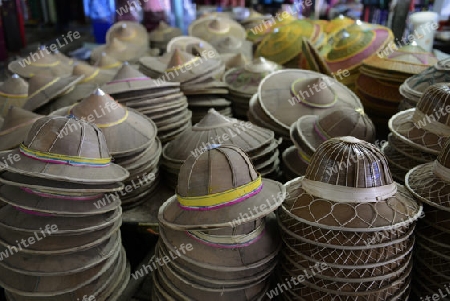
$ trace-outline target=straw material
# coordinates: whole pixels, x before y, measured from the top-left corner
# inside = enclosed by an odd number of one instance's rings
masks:
[[[74,66],[73,73],[74,76],[84,76],[80,83],[88,83],[98,85],[102,85],[111,80],[115,76],[115,71],[113,70],[100,69],[99,67],[83,64],[78,64]]]
[[[212,53],[211,57],[219,57],[219,54],[215,48],[209,43],[199,38],[190,36],[180,36],[172,39],[168,42],[167,47],[167,53],[172,53],[176,48],[182,50],[195,56],[202,56],[206,53]]]
[[[167,45],[170,41],[177,37],[182,36],[182,31],[178,28],[171,27],[166,23],[164,21],[160,21],[159,25],[154,30],[149,33],[149,38],[152,48],[162,49],[160,50],[166,51]],[[169,50],[167,49],[167,51],[171,51]]]
[[[101,57],[103,53],[105,53],[110,56],[122,62],[126,62],[126,61],[131,63],[136,61],[143,56],[148,56],[152,55],[148,48],[148,44],[144,45],[139,45],[128,43],[117,38],[113,38],[110,42],[106,44],[93,49],[91,53],[91,61],[94,62],[98,61]]]
[[[253,46],[251,42],[244,40],[240,40],[236,38],[228,36],[229,37],[221,37],[217,39],[211,40],[211,44],[220,54],[241,53],[248,59],[251,60],[253,57]]]
[[[324,60],[324,59],[317,49],[312,44],[307,38],[303,37],[302,44],[302,52],[300,62],[300,67],[303,69],[309,70],[324,74],[329,76],[333,76],[331,71]]]
[[[108,29],[106,36],[106,40],[107,44],[112,43],[113,39],[117,39],[123,43],[135,45],[139,47],[148,48],[149,42],[147,31],[145,27],[138,22],[126,21],[122,21],[115,23],[112,27]]]
[[[28,83],[17,75],[18,74],[14,74],[0,85],[0,117],[4,117],[7,115],[8,111],[11,106],[22,107],[26,101],[28,96]]]
[[[219,37],[233,37],[239,40],[244,41],[246,37],[246,33],[244,29],[240,24],[233,20],[224,18],[212,17],[208,17],[206,18],[202,18],[195,21],[190,24],[188,29],[189,35],[200,38],[208,42]]]
[[[102,53],[100,58],[94,63],[94,67],[95,66],[101,69],[110,70],[117,70],[122,66],[122,62],[121,62],[113,57],[104,52],[105,53]]]

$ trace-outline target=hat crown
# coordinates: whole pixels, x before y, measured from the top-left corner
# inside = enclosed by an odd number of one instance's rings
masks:
[[[234,37],[230,36],[226,36],[226,37],[219,39],[216,45],[219,49],[226,50],[228,50],[233,49],[231,50],[237,49],[241,47],[243,42],[240,40]]]
[[[449,126],[450,126],[450,115],[446,113],[443,114],[442,111],[446,111],[447,108],[450,104],[450,85],[443,83],[439,83],[431,86],[427,88],[424,92],[417,105],[416,111],[420,111],[414,114],[420,114],[420,112],[430,117],[430,120]]]
[[[313,107],[330,107],[334,105],[337,99],[337,95],[335,95],[336,92],[331,89],[330,85],[324,78],[320,77],[303,79],[302,79],[292,84],[292,93],[298,97],[300,103],[303,103]]]
[[[8,110],[8,111],[5,117],[4,116],[4,121],[2,127],[0,128],[0,132],[13,128],[30,121],[44,116],[42,116],[15,106],[11,106]]]
[[[54,80],[55,82],[56,77],[52,76],[48,73],[46,72],[42,72],[30,78],[30,79],[28,83],[28,95],[32,95],[37,91],[46,86],[51,84]]]
[[[351,136],[343,137],[329,139],[320,145],[312,157],[304,177],[310,180],[335,185],[358,188],[369,188],[382,186],[394,183],[386,159],[379,149],[374,145]]]
[[[121,81],[129,79],[138,78],[146,78],[151,79],[139,71],[128,64],[123,64],[115,76],[112,81],[116,81],[121,80]]]
[[[3,93],[13,95],[20,95],[27,94],[28,92],[28,84],[25,80],[14,74],[14,75],[7,79],[0,87],[0,91]]]
[[[241,53],[236,53],[228,60],[227,60],[225,64],[228,69],[244,66],[247,64],[247,60],[245,56]]]
[[[75,118],[71,116],[48,116],[38,119],[32,126],[23,144],[29,149],[36,151],[43,152],[65,156],[90,158],[97,159],[104,159],[110,157],[105,138],[103,134],[99,128],[93,124]]]
[[[98,60],[94,65],[100,68],[111,68],[115,66],[120,66],[121,62],[119,61],[115,58],[111,56],[104,52],[103,52],[99,59]]]
[[[255,59],[249,64],[248,64],[244,67],[247,71],[255,73],[266,73],[273,72],[280,69],[282,67],[274,62],[267,60],[263,57],[259,57]]]
[[[86,77],[88,77],[95,73],[99,68],[97,67],[85,64],[76,64],[73,69],[73,75],[77,75],[78,76],[83,75]]]
[[[106,52],[111,51],[115,51],[119,52],[124,51],[128,48],[127,47],[125,44],[126,43],[121,42],[118,38],[114,37],[115,38],[112,38],[111,42],[106,45]]]
[[[255,169],[246,153],[237,147],[229,145],[225,145],[207,150],[198,156],[191,155],[184,163],[180,170],[177,189],[177,194],[183,197],[206,197],[209,195],[231,190],[250,183],[254,181],[258,178],[258,174]]]
[[[352,136],[365,141],[373,142],[375,137],[375,127],[371,120],[364,112],[363,108],[352,108],[345,107],[332,111],[319,117],[315,126],[315,130],[323,133],[325,137],[334,138],[332,137]]]
[[[209,129],[222,127],[230,124],[236,122],[236,120],[234,119],[226,118],[228,117],[222,115],[214,109],[212,108],[207,111],[209,112],[198,122],[198,123],[194,125],[192,129],[195,130],[207,130]]]
[[[191,61],[196,57],[180,49],[176,48],[173,52],[170,58],[169,62],[167,66],[167,69],[175,68],[183,65]]]
[[[230,28],[230,24],[226,21],[224,19],[218,18],[216,18],[208,22],[207,27],[210,31],[221,33],[227,32]]]

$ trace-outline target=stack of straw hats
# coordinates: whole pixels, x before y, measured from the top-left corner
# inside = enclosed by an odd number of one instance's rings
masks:
[[[412,45],[405,46],[397,50],[392,51],[395,46],[392,41],[384,52],[380,52],[381,56],[377,55],[373,56],[364,61],[360,69],[360,74],[356,81],[356,92],[363,104],[367,113],[373,118],[379,132],[385,137],[388,131],[387,125],[389,118],[397,112],[399,104],[402,99],[399,89],[400,85],[409,77],[413,75],[421,72],[431,65],[434,65],[437,61],[434,55],[423,50],[420,46]]]
[[[53,116],[42,118],[36,121],[20,148],[3,154],[13,158],[12,163],[8,165],[0,180],[4,184],[0,189],[0,199],[8,204],[0,210],[0,248],[3,254],[7,254],[0,263],[0,285],[5,288],[8,301],[42,300],[54,301],[81,300],[85,297],[97,300],[117,300],[129,280],[129,269],[120,236],[121,215],[120,200],[110,192],[124,188],[120,182],[128,177],[128,171],[112,163],[103,133],[94,125],[74,118]]]
[[[416,221],[422,213],[422,208],[407,191],[405,187],[395,183],[392,179],[387,162],[381,152],[373,145],[350,136],[329,139],[319,146],[311,161],[305,176],[291,181],[285,184],[288,197],[278,211],[278,218],[284,244],[278,277],[279,281],[287,287],[286,281],[297,280],[296,284],[282,293],[285,300],[408,300],[412,262],[412,250],[414,243],[413,233]]]
[[[406,173],[411,169],[418,165],[434,161],[439,154],[445,142],[446,138],[450,136],[450,116],[444,111],[450,104],[450,86],[447,84],[436,84],[426,89],[421,98],[416,108],[400,112],[393,116],[389,121],[389,128],[391,132],[388,143],[383,146],[382,150],[388,161],[395,179],[400,182],[404,182]]]
[[[193,22],[189,25],[188,31],[190,36],[197,37],[206,41],[209,42],[219,38],[232,37],[243,42],[246,38],[246,31],[240,24],[235,21],[231,19],[226,18],[210,17],[204,17],[206,18],[201,18]]]
[[[279,154],[277,142],[272,131],[256,126],[251,123],[225,117],[211,108],[207,115],[198,123],[183,133],[164,147],[161,162],[164,172],[164,176],[171,187],[176,187],[179,173],[182,165],[191,154],[200,154],[212,146],[219,144],[231,144],[239,147],[245,151],[252,161],[255,168],[263,177],[276,178],[279,172]]]
[[[416,75],[411,76],[410,78],[406,79],[399,89],[400,94],[404,97],[401,108],[406,109],[411,108],[416,106],[426,88],[427,88],[431,85],[439,83],[450,82],[450,58],[447,58],[436,63],[435,65],[428,68],[422,72]]]
[[[154,49],[158,49],[162,53],[166,52],[168,43],[174,38],[177,37],[182,36],[182,31],[178,28],[171,27],[166,23],[164,21],[160,21],[159,25],[149,34],[150,46]]]
[[[8,68],[13,74],[17,74],[24,78],[30,78],[43,71],[47,71],[53,75],[62,77],[69,76],[72,72],[73,66],[64,61],[57,55],[52,54],[45,46],[40,46],[36,51],[32,53],[28,56],[9,63]]]
[[[253,96],[250,102],[248,117],[250,121],[260,126],[273,130],[275,133],[288,141],[290,140],[290,129],[291,125],[304,115],[317,115],[347,107],[355,109],[362,109],[362,105],[356,95],[335,79],[312,71],[293,69],[287,69],[274,72],[265,77],[261,82],[258,88],[258,93]]]
[[[450,246],[449,235],[450,205],[448,196],[450,180],[449,174],[450,166],[450,142],[448,139],[436,161],[418,166],[411,170],[406,177],[406,186],[413,195],[420,201],[424,203],[424,216],[418,223],[416,231],[417,240],[415,246],[413,280],[413,287],[412,291],[417,298],[413,300],[428,300],[426,296],[432,296],[436,294],[444,300],[448,296],[449,286],[448,288],[450,258],[449,253]]]
[[[320,25],[312,23],[306,20],[296,20],[280,28],[276,31],[266,36],[257,47],[255,54],[256,57],[264,57],[267,59],[289,68],[298,68],[299,64],[299,56],[302,51],[302,38],[306,38],[312,42],[318,48],[325,40],[325,35]]]
[[[22,107],[26,110],[33,111],[38,113],[42,110],[47,110],[46,106],[57,98],[71,92],[74,88],[84,77],[84,75],[73,75],[66,77],[56,77],[52,75],[47,71],[42,72],[37,74],[29,80],[28,91],[28,98],[26,102]]]
[[[222,80],[228,84],[229,92],[228,99],[232,102],[233,112],[234,116],[241,118],[246,118],[249,107],[249,102],[251,98],[257,91],[260,82],[269,74],[282,68],[280,65],[262,58],[257,58],[244,66],[230,69],[224,74]]]
[[[375,127],[370,119],[361,108],[355,109],[346,107],[336,110],[327,112],[322,115],[306,115],[301,117],[291,126],[290,135],[292,141],[294,145],[285,150],[282,155],[282,163],[284,177],[290,180],[300,176],[304,176],[312,156],[321,143],[332,138],[346,136],[351,136],[371,143],[375,142]]]
[[[157,76],[159,80],[174,82],[179,82],[181,85],[181,89],[188,99],[189,108],[192,112],[192,122],[195,123],[201,120],[207,113],[210,108],[214,108],[223,115],[232,116],[231,102],[224,98],[228,93],[228,87],[226,83],[219,81],[216,77],[220,78],[223,74],[225,67],[220,59],[215,57],[211,58],[198,57],[177,48],[173,52],[158,58],[145,57],[140,60],[143,73],[153,77]],[[212,56],[215,53],[211,52]]]
[[[11,106],[8,111],[3,121],[3,123],[0,127],[0,151],[8,150],[16,148],[24,141],[28,133],[35,121],[43,116],[34,113],[20,108],[19,107]]]
[[[285,199],[285,190],[280,183],[262,178],[256,171],[247,155],[239,147],[223,145],[207,151],[198,156],[190,156],[181,168],[176,194],[164,203],[159,209],[160,237],[155,256],[161,258],[178,253],[180,256],[159,267],[153,275],[154,285],[154,300],[173,300],[177,299],[202,300],[262,300],[269,285],[269,279],[275,267],[280,246],[280,239],[273,212]],[[181,248],[187,249],[181,254]]]
[[[13,74],[13,75],[0,85],[0,117],[5,117],[8,111],[11,106],[22,107],[27,100],[28,96],[28,83],[17,74]]]
[[[184,130],[191,126],[191,113],[188,109],[187,99],[180,90],[180,84],[176,83],[154,80],[149,78],[129,65],[125,63],[112,81],[102,87],[103,91],[111,96],[120,103],[134,109],[150,118],[156,125],[158,129],[158,136],[161,142],[165,143],[172,140]]]
[[[159,180],[158,164],[162,149],[161,143],[157,137],[157,127],[150,119],[130,108],[123,107],[108,95],[98,88],[97,90],[78,104],[72,107],[65,107],[53,113],[56,115],[72,115],[79,119],[87,120],[97,125],[103,131],[110,154],[114,158],[114,162],[127,170],[130,175],[124,183],[126,188],[124,194],[120,197],[123,210],[134,207],[146,201],[151,193],[155,191]]]

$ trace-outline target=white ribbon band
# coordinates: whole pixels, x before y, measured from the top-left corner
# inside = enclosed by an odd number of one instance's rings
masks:
[[[395,183],[390,184],[377,187],[365,188],[345,187],[347,186],[334,185],[317,181],[313,181],[305,178],[301,180],[302,187],[307,193],[317,197],[336,202],[354,203],[377,202],[384,200],[395,195],[397,191],[397,187]]]
[[[450,182],[450,169],[447,168],[441,164],[441,163],[436,160],[434,161],[433,170],[434,174],[443,180],[447,182]]]

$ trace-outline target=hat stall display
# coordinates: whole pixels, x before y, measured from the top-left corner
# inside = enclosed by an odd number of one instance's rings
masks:
[[[0,284],[5,290],[9,300],[47,300],[52,301],[75,300],[87,295],[93,295],[98,300],[107,300],[114,293],[121,293],[129,279],[130,270],[126,258],[125,252],[121,245],[120,234],[121,215],[120,200],[108,190],[128,176],[127,171],[112,163],[104,137],[100,130],[94,125],[72,117],[51,116],[41,118],[34,123],[24,141],[17,150],[8,153],[21,159],[5,167],[7,174],[14,174],[13,181],[0,187],[0,199],[8,205],[0,209],[0,249],[7,254],[11,252],[0,264]],[[32,185],[25,185],[25,178],[44,186],[38,188]],[[101,192],[89,192],[98,187]],[[33,235],[33,244],[29,239]],[[30,244],[24,245],[25,239]],[[5,173],[1,175],[3,181]]]
[[[163,144],[174,139],[180,133],[187,128],[191,126],[191,113],[186,106],[188,106],[186,98],[181,91],[179,83],[162,80],[154,80],[146,76],[126,63],[122,67],[118,72],[113,80],[102,87],[103,91],[108,94],[121,104],[131,108],[143,114],[152,120],[156,125],[158,129],[158,137]]]
[[[232,103],[234,116],[241,118],[246,118],[249,107],[249,102],[251,98],[257,91],[259,85],[263,78],[269,74],[278,70],[282,69],[282,66],[260,57],[241,67],[237,67],[229,70],[224,74],[222,80],[228,84],[230,94],[229,94],[228,98]]]
[[[170,27],[165,21],[160,21],[159,25],[154,30],[149,33],[149,37],[150,45],[153,49],[159,49],[163,53],[169,51],[167,45],[172,39],[177,37],[182,36],[182,32],[180,28]]]
[[[424,216],[419,222],[416,231],[417,240],[415,250],[413,276],[413,287],[412,291],[416,298],[416,300],[423,299],[434,292],[444,291],[448,283],[448,271],[450,260],[448,251],[450,247],[448,238],[450,234],[449,231],[450,205],[448,196],[450,180],[448,173],[450,166],[449,153],[450,155],[450,141],[447,140],[438,157],[435,161],[417,166],[408,172],[405,180],[407,189],[415,196],[417,200],[424,203]]]
[[[160,141],[156,138],[157,132],[157,127],[150,119],[130,108],[123,107],[108,95],[98,88],[96,91],[76,105],[72,107],[63,108],[53,113],[56,115],[72,115],[79,119],[87,120],[97,125],[103,131],[110,154],[114,157],[114,162],[119,165],[128,170],[130,174],[129,178],[123,183],[126,185],[136,187],[136,182],[141,187],[132,192],[128,192],[121,196],[121,204],[124,209],[136,206],[146,201],[151,193],[154,192],[159,180],[158,165],[162,147]]]
[[[276,264],[280,243],[273,212],[285,199],[285,191],[280,183],[262,178],[256,171],[246,154],[236,146],[222,145],[205,151],[198,156],[190,155],[181,168],[177,190],[177,194],[165,202],[159,211],[160,232],[161,236],[156,252],[163,255],[170,254],[181,247],[186,249],[181,256],[164,267],[155,271],[153,278],[155,293],[164,296],[164,300],[186,296],[191,299],[196,300],[220,298],[224,300],[258,300],[263,298],[268,288],[270,276]],[[242,212],[246,212],[252,207],[257,207],[257,212],[250,212],[242,219]]]
[[[279,172],[278,163],[279,165],[277,142],[272,131],[262,128],[247,122],[229,118],[220,114],[213,109],[210,109],[206,116],[198,123],[164,146],[161,163],[165,178],[171,187],[176,187],[180,169],[185,160],[192,154],[199,154],[205,151],[214,145],[224,143],[237,146],[247,153],[256,169],[263,177],[270,178],[276,178]]]
[[[28,83],[17,74],[13,74],[13,75],[0,85],[0,117],[5,117],[9,110],[10,106],[20,107],[20,108],[24,105],[27,100],[28,96]]]
[[[284,151],[282,158],[283,171],[286,171],[285,177],[289,180],[304,175],[309,164],[312,156],[318,147],[324,142],[332,138],[346,136],[351,136],[371,143],[375,142],[375,127],[371,120],[364,112],[362,108],[354,109],[346,107],[332,111],[319,115],[305,115],[301,117],[291,126],[290,133],[291,140],[294,144],[294,149],[290,148]]]
[[[381,152],[373,145],[353,137],[341,137],[328,140],[320,145],[314,154],[304,177],[297,178],[285,184],[288,196],[278,211],[278,220],[284,244],[278,272],[278,279],[283,282],[287,279],[303,276],[304,281],[284,294],[290,296],[284,300],[315,300],[319,299],[336,300],[392,300],[407,300],[410,286],[411,256],[414,239],[413,232],[416,220],[422,215],[422,206],[418,204],[403,186],[395,183],[392,179],[387,162]]]
[[[206,41],[210,42],[215,39],[225,37],[232,37],[243,42],[246,38],[246,33],[244,28],[238,23],[232,19],[215,17],[206,17],[197,20],[191,23],[188,28],[189,36],[197,37]]]

